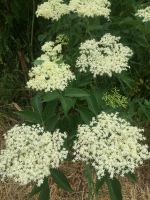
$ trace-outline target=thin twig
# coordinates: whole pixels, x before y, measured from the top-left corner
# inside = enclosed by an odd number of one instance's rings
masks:
[[[32,19],[31,28],[31,32],[30,45],[30,49],[31,59],[32,63],[34,59],[33,56],[33,41],[34,33],[34,29],[35,15],[35,0],[31,1],[33,2],[33,8]]]
[[[18,52],[18,56],[21,66],[24,76],[26,83],[28,80],[28,70],[25,59],[24,54],[20,49]]]

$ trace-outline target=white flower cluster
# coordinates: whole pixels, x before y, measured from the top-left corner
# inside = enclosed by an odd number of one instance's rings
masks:
[[[59,44],[55,45],[55,43],[50,41],[51,42],[47,42],[42,46],[42,50],[44,53],[36,61],[41,63],[36,65],[30,70],[29,75],[29,80],[27,83],[27,87],[33,89],[37,91],[43,91],[47,92],[51,91],[58,90],[62,91],[68,86],[69,82],[75,79],[75,75],[71,72],[70,67],[70,66],[64,63],[60,63],[62,62],[60,60],[62,56],[61,54],[62,48],[61,44]]]
[[[33,67],[29,73],[30,80],[27,83],[27,87],[33,89],[34,89],[37,91],[43,91],[47,92],[57,90],[63,91],[68,85],[68,83],[74,79],[76,78],[70,70],[70,66],[66,64],[63,63],[59,64],[55,62],[51,62],[50,60],[44,60],[42,64],[37,66]]]
[[[128,64],[129,58],[133,55],[133,51],[128,47],[119,42],[120,41],[120,37],[113,36],[109,33],[108,33],[103,36],[99,42],[95,41],[94,39],[92,40],[88,40],[81,44],[80,49],[80,55],[77,60],[76,65],[79,69],[82,72],[86,72],[89,70],[93,75],[95,78],[97,75],[101,75],[101,76],[105,74],[111,77],[113,72],[114,73],[120,73],[124,70],[126,70],[130,68]]]
[[[78,14],[80,16],[94,17],[97,16],[104,16],[104,17],[109,19],[110,11],[111,13],[110,7],[111,3],[107,0],[92,0],[94,1],[88,0],[71,0],[69,4],[65,4],[63,0],[49,0],[38,6],[36,13],[37,17],[41,16],[47,19],[57,20],[58,21],[62,16],[71,13],[69,12],[74,12]]]
[[[91,164],[94,168],[96,172],[98,178],[100,179],[108,173],[111,179],[116,175],[124,176],[126,174],[130,172],[134,172],[135,168],[142,164],[144,160],[150,158],[148,151],[148,146],[141,143],[145,140],[142,134],[143,130],[132,126],[127,122],[119,117],[118,113],[112,114],[108,114],[103,112],[92,120],[89,125],[79,125],[78,130],[77,140],[75,142],[74,147],[75,154],[74,152],[75,157],[74,161],[82,161],[86,163]]]
[[[44,178],[50,175],[50,168],[58,168],[61,162],[66,159],[68,152],[64,147],[63,149],[64,140],[67,136],[66,137],[66,133],[61,133],[57,129],[53,134],[49,132],[45,132],[42,127],[38,125],[34,125],[30,126],[24,124],[20,126],[18,125],[14,126],[11,130],[9,130],[5,136],[6,146],[4,150],[1,150],[0,159],[0,176],[3,181],[6,178],[12,178],[15,182],[19,182],[22,186],[32,182],[36,183],[39,187],[43,182]]]
[[[63,0],[48,0],[48,2],[44,2],[44,3],[38,6],[36,13],[37,17],[43,17],[47,19],[50,19],[58,21],[62,16],[68,14],[70,12],[68,8],[68,5],[63,3]]]
[[[69,5],[70,9],[70,11],[72,11],[76,13],[80,16],[94,17],[97,16],[104,16],[104,17],[109,19],[110,11],[111,13],[110,6],[111,5],[110,2],[107,0],[91,0],[93,1],[89,0],[71,0]]]
[[[139,9],[136,14],[136,16],[142,18],[143,23],[144,22],[146,22],[150,21],[150,6],[149,6],[144,9]]]
[[[57,60],[58,57],[58,60],[61,55],[62,51],[62,44],[54,44],[56,43],[52,41],[48,41],[50,42],[47,42],[43,45],[41,49],[42,49],[42,50],[45,54],[45,55],[49,56],[50,60],[54,61],[52,60]]]

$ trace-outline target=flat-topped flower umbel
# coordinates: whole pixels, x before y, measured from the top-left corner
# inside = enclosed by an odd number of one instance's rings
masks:
[[[71,0],[69,5],[70,11],[77,13],[79,16],[84,17],[93,17],[102,16],[108,19],[109,19],[110,13],[111,12],[110,7],[110,1],[106,0]]]
[[[106,75],[111,77],[113,73],[120,73],[125,70],[126,70],[131,67],[128,64],[129,59],[133,54],[132,50],[128,47],[119,42],[121,38],[120,37],[112,36],[109,32],[102,37],[100,41],[96,41],[95,39],[85,41],[85,42],[80,45],[79,52],[79,56],[76,63],[76,67],[82,72],[86,72],[90,71],[93,75],[95,78],[98,74],[99,75],[101,76]]]
[[[118,113],[112,114],[108,114],[103,112],[95,118],[93,118],[89,125],[79,125],[78,128],[77,140],[75,142],[73,147],[75,156],[74,161],[82,161],[92,165],[96,172],[98,179],[100,179],[107,174],[112,178],[116,175],[120,175],[123,176],[129,173],[129,172],[133,173],[136,167],[142,164],[144,160],[149,158],[148,147],[147,145],[142,144],[145,139],[142,134],[144,129],[140,129],[131,125],[123,119],[119,118]]]
[[[49,0],[48,2],[44,2],[44,3],[38,6],[36,13],[37,17],[42,17],[48,19],[56,20],[57,21],[64,15],[68,14],[70,12],[67,4],[64,4],[63,0]]]
[[[150,21],[150,6],[147,7],[143,9],[139,9],[136,14],[136,16],[142,18],[143,23],[144,22],[146,22]]]
[[[111,12],[110,5],[111,5],[109,1],[107,0],[92,0],[94,1],[88,0],[69,0],[71,1],[67,4],[62,0],[48,0],[48,1],[43,3],[38,6],[36,13],[37,17],[42,17],[46,19],[50,19],[54,21],[54,20],[58,21],[61,17],[67,14],[70,14],[70,12],[78,14],[81,17],[93,17],[102,16],[108,19],[109,19],[110,13]]]
[[[61,57],[62,59],[62,48],[61,44],[59,44],[55,45],[55,43],[51,41],[50,42],[46,42],[42,47],[42,51],[45,52],[36,61],[40,63],[34,65],[29,72],[29,80],[27,83],[27,87],[37,91],[40,91],[51,92],[55,90],[59,90],[62,91],[68,86],[69,82],[75,79],[75,75],[71,72],[70,67],[70,66],[62,62]]]
[[[44,178],[50,176],[50,168],[58,168],[61,162],[67,157],[68,151],[63,147],[64,141],[66,137],[66,133],[62,133],[58,130],[54,131],[53,134],[44,130],[43,128],[38,125],[34,125],[30,126],[24,124],[22,125],[16,125],[11,129],[7,133],[5,136],[6,144],[5,150],[1,150],[0,159],[0,176],[4,181],[6,177],[7,178],[12,178],[15,182],[19,182],[22,186],[33,182],[40,186],[43,182]]]

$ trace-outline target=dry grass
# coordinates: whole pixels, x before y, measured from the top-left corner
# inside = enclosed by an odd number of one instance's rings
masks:
[[[51,194],[51,199],[54,200],[87,200],[87,185],[82,175],[82,166],[79,164],[70,164],[66,163],[62,168],[62,169],[67,176],[71,184],[71,185],[75,192],[71,193],[69,193],[65,192],[60,189],[58,189],[56,185],[50,180]],[[137,184],[133,184],[129,182],[125,177],[121,181],[123,188],[123,192],[124,200],[150,200],[150,175],[149,164],[146,164],[144,167],[140,168],[137,172],[138,178],[138,182]],[[30,186],[26,187],[21,187],[11,182],[3,184],[0,184],[0,200],[27,200],[27,195],[31,190],[32,189]],[[100,193],[99,200],[109,200],[107,189],[103,187]],[[35,197],[34,196],[33,200],[37,200],[39,198]]]
[[[65,163],[65,164],[66,165],[62,166],[62,169],[68,178],[71,185],[74,190],[74,192],[73,193],[69,193],[65,192],[60,189],[58,189],[56,185],[50,180],[51,194],[51,199],[54,200],[87,200],[88,193],[87,190],[87,185],[85,180],[83,176],[83,170],[81,164],[73,164]],[[145,166],[141,167],[137,172],[138,178],[138,182],[137,184],[133,184],[129,182],[125,177],[120,180],[122,184],[123,188],[123,194],[124,200],[150,200],[150,163],[146,163]],[[1,183],[0,186],[0,200],[27,200],[27,194],[32,190],[31,186],[23,187],[21,187],[12,182],[7,182],[9,183]],[[14,122],[13,123],[10,119],[9,122],[4,118],[3,120],[0,120],[1,121],[0,126],[0,138],[2,142],[3,140],[2,133],[6,131]],[[100,195],[98,200],[109,200],[108,192],[106,187],[103,187],[100,193]],[[34,196],[33,200],[37,200],[39,198]]]

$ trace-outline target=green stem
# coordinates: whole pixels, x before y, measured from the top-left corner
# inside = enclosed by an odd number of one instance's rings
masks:
[[[88,193],[89,191],[88,196],[88,200],[94,200],[94,184],[93,175],[93,171],[91,167],[92,166],[86,165],[84,167],[84,173],[86,180],[87,178],[88,188]]]

